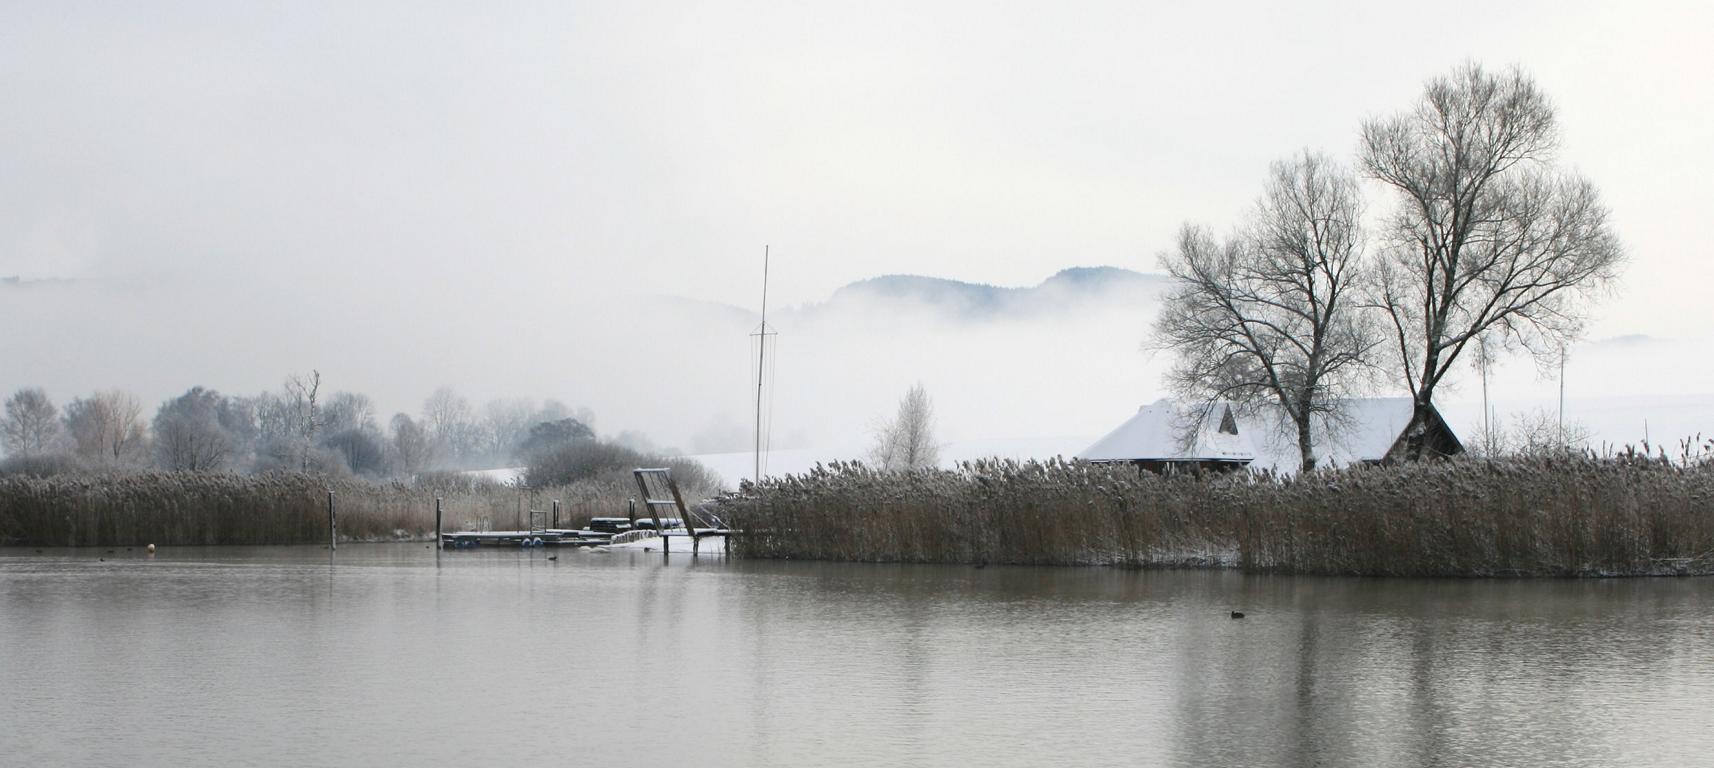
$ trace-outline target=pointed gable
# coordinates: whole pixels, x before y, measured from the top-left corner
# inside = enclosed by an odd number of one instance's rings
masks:
[[[1198,418],[1205,415],[1194,408],[1187,408],[1166,399],[1139,408],[1138,413],[1097,442],[1078,454],[1079,458],[1091,461],[1140,461],[1248,463],[1257,456],[1246,434],[1240,434],[1237,421],[1229,404],[1221,403],[1214,406],[1221,409],[1219,418]],[[1187,439],[1186,431],[1193,427],[1195,431]]]

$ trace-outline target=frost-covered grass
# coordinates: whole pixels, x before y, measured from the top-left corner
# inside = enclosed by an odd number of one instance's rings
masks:
[[[44,477],[0,477],[0,544],[38,546],[191,545],[324,543],[328,540],[327,492],[334,491],[341,541],[433,537],[435,497],[443,497],[446,531],[476,528],[511,529],[521,520],[527,526],[529,509],[548,510],[553,499],[562,499],[561,525],[582,526],[591,516],[625,514],[625,501],[636,489],[609,483],[580,483],[530,491],[456,474],[425,475],[412,482],[373,483],[290,473],[251,475],[158,472],[129,474],[73,474]]]
[[[732,553],[740,557],[958,563],[1099,564],[1139,567],[1227,567],[1291,573],[1437,576],[1573,576],[1714,573],[1714,465],[1673,463],[1634,455],[1615,458],[1575,457],[1450,461],[1322,472],[1290,480],[1267,476],[1161,477],[1125,467],[1071,461],[966,463],[956,469],[882,474],[856,464],[835,464],[800,475],[773,478],[722,499],[719,513],[742,533],[732,541]]]

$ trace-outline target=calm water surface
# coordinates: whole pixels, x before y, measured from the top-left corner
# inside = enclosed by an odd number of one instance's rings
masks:
[[[1714,582],[1706,579],[1575,581],[1421,581],[1243,576],[1235,573],[734,562],[653,555],[485,551],[436,554],[419,543],[341,548],[204,548],[138,552],[0,550],[0,765],[734,765],[1591,766],[1714,765]]]

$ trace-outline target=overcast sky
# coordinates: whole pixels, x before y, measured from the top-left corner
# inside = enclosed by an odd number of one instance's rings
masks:
[[[209,314],[240,310],[277,318],[322,315],[331,346],[339,330],[377,326],[408,335],[412,312],[457,313],[479,334],[516,335],[515,308],[655,292],[754,306],[763,244],[773,245],[776,302],[817,302],[848,281],[896,271],[1023,286],[1068,266],[1108,264],[1149,271],[1183,220],[1229,228],[1258,192],[1268,163],[1308,146],[1351,160],[1361,120],[1408,106],[1426,80],[1466,60],[1526,67],[1558,104],[1564,137],[1560,158],[1599,185],[1631,257],[1621,295],[1598,310],[1593,334],[1700,335],[1714,261],[1705,227],[1714,157],[1714,67],[1706,50],[1714,3],[1445,2],[1384,7],[1377,3],[612,2],[412,3],[0,2],[0,275],[92,279],[133,286],[190,285],[221,297]],[[304,365],[259,362],[268,382]],[[20,327],[3,333],[45,335],[54,329]]]
[[[1101,263],[1149,269],[1181,220],[1227,224],[1256,193],[1268,162],[1307,146],[1350,157],[1362,118],[1404,107],[1425,80],[1466,59],[1527,66],[1561,108],[1564,159],[1599,183],[1633,256],[1624,297],[1604,311],[1603,329],[1663,332],[1703,308],[1711,253],[1704,231],[1707,175],[1714,170],[1714,80],[1705,35],[1714,25],[1710,3],[1441,3],[1384,9],[1373,3],[647,3],[413,3],[6,3],[0,7],[0,274],[93,277],[164,275],[196,270],[279,277],[333,269],[365,283],[402,273],[414,282],[506,275],[573,288],[621,281],[632,287],[753,305],[761,245],[778,248],[778,295],[787,302],[817,301],[841,283],[880,273],[916,272],[1004,284],[1030,284],[1067,265]]]

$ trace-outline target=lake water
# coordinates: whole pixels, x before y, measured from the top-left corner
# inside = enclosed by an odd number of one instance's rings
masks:
[[[816,765],[1511,766],[1708,765],[1714,752],[1714,580],[1488,581],[1260,577],[1221,572],[754,562],[653,554],[496,550],[437,554],[422,544],[346,545],[336,555],[314,548],[169,548],[150,558],[140,551],[0,550],[0,765],[371,765],[812,766]]]

